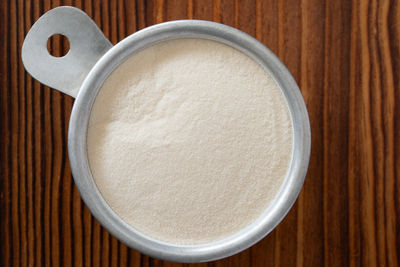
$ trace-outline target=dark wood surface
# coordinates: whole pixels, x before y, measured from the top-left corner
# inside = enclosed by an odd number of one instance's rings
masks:
[[[298,200],[283,222],[269,235],[253,247],[235,256],[207,264],[216,266],[399,266],[400,252],[400,1],[380,0],[214,0],[138,0],[98,1],[46,0],[42,1],[4,0],[0,2],[1,11],[0,140],[0,266],[181,266],[177,264],[150,258],[124,246],[99,225],[84,205],[73,182],[68,160],[67,137],[68,125],[73,99],[34,81],[24,70],[20,57],[22,42],[31,25],[47,10],[60,5],[74,5],[88,13],[114,44],[138,30],[161,21],[190,18],[218,21],[237,28],[255,37],[275,52],[287,66],[299,84],[309,110],[312,132],[312,150],[310,166],[304,187]],[[56,55],[66,48],[58,39],[49,44]]]

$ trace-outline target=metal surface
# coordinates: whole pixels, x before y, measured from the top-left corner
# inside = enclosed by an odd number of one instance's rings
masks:
[[[305,104],[296,83],[288,71],[275,55],[258,41],[243,32],[221,24],[211,22],[191,20],[164,23],[144,29],[128,37],[113,47],[97,62],[84,80],[73,108],[69,128],[68,142],[70,162],[74,178],[82,197],[92,213],[109,232],[127,245],[151,256],[172,261],[187,262],[203,262],[223,258],[239,252],[249,247],[267,235],[285,216],[295,201],[302,187],[307,170],[311,146],[310,127]],[[102,85],[110,73],[135,52],[159,42],[180,38],[201,38],[217,41],[233,47],[243,52],[258,62],[265,70],[271,74],[280,87],[287,100],[293,127],[293,148],[291,162],[286,178],[277,195],[265,212],[253,223],[240,231],[224,239],[202,245],[184,246],[163,242],[142,234],[126,223],[111,209],[101,195],[92,177],[88,162],[86,137],[91,108]]]
[[[103,34],[92,19],[85,13],[77,8],[69,7],[58,7],[49,11],[39,18],[31,28],[24,41],[21,54],[23,63],[27,71],[36,79],[40,82],[48,86],[74,97],[76,96],[81,85],[88,73],[101,56],[109,50],[112,46],[110,42]],[[70,43],[70,49],[66,55],[62,57],[55,57],[49,54],[47,47],[47,42],[49,38],[56,34],[61,34],[67,37]]]

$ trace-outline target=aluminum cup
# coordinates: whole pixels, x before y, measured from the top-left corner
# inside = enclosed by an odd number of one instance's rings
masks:
[[[305,104],[297,84],[287,69],[275,55],[262,44],[247,34],[228,26],[211,22],[196,20],[184,20],[168,22],[146,28],[131,35],[114,46],[110,43],[92,20],[81,10],[71,7],[58,7],[47,12],[34,24],[25,39],[22,49],[22,60],[27,71],[36,79],[42,83],[76,98],[70,119],[68,141],[69,157],[74,180],[84,201],[94,216],[111,234],[130,247],[150,256],[165,260],[181,262],[204,262],[224,258],[239,252],[253,245],[273,230],[290,210],[302,187],[307,170],[309,160],[311,141],[309,120]],[[256,61],[272,76],[285,96],[289,110],[293,131],[293,147],[289,169],[279,191],[269,206],[258,218],[245,228],[223,239],[200,245],[178,245],[161,241],[140,232],[125,222],[111,209],[97,188],[89,167],[87,151],[87,132],[91,109],[98,93],[107,77],[122,63],[134,53],[157,43],[180,38],[196,38],[212,40],[232,47],[242,52]],[[64,34],[70,41],[70,51],[63,57],[57,58],[49,55],[46,45],[48,38],[55,34]]]

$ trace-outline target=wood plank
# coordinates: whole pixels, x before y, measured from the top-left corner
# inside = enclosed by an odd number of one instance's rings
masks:
[[[325,43],[323,114],[323,154],[324,160],[323,167],[324,239],[324,261],[326,266],[340,266],[347,265],[348,261],[348,244],[347,240],[348,232],[348,183],[347,179],[348,171],[348,134],[349,88],[350,84],[349,75],[350,68],[349,59],[350,55],[351,3],[347,1],[327,1],[325,5]]]
[[[187,11],[188,9],[188,4],[187,0],[166,0],[165,3],[165,20],[167,21],[176,20],[187,19],[188,17]]]
[[[297,236],[298,240],[297,251],[297,266],[323,266],[324,262],[324,256],[323,199],[323,161],[323,130],[321,126],[323,123],[323,101],[324,93],[321,89],[324,85],[324,75],[320,72],[324,67],[325,3],[319,0],[307,1],[303,0],[301,4],[302,12],[301,61],[301,70],[300,87],[309,112],[310,123],[311,127],[312,144],[309,168],[303,189],[298,200],[298,213]]]
[[[395,78],[394,73],[398,70],[394,63],[396,59],[390,54],[399,52],[393,44],[398,38],[398,29],[390,34],[389,22],[390,14],[389,10],[398,8],[398,3],[393,5],[386,1],[379,2],[375,1],[354,1],[352,51],[352,74],[350,127],[351,146],[353,150],[349,151],[350,159],[349,165],[352,169],[349,186],[352,193],[350,216],[350,261],[353,267],[360,264],[368,264],[376,266],[398,266],[398,248],[396,248],[396,228],[395,223],[398,219],[398,213],[395,207],[396,203],[395,152],[395,135],[399,135],[395,130],[395,103],[398,90],[394,84]],[[361,143],[366,145],[362,148],[358,147]]]
[[[11,65],[10,62],[10,51],[9,6],[7,2],[0,6],[1,22],[0,33],[0,40],[2,44],[1,51],[2,55],[1,68],[1,76],[0,113],[1,117],[0,126],[0,178],[0,217],[3,218],[0,222],[0,239],[2,243],[0,251],[0,258],[3,259],[3,264],[7,266],[11,266],[12,256],[13,251],[12,248],[11,223],[11,207],[10,180],[11,176],[10,167],[10,148],[11,144],[10,139],[10,134],[11,130],[10,123],[10,89],[10,77],[9,79]]]

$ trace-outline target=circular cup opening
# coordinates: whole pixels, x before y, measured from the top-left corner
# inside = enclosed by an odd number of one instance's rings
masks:
[[[227,26],[215,23],[202,21],[174,21],[153,26],[140,31],[128,37],[112,48],[99,60],[88,75],[75,102],[70,121],[69,134],[69,155],[73,176],[82,197],[92,213],[98,220],[111,234],[130,247],[150,256],[165,260],[181,262],[202,262],[220,259],[233,255],[251,246],[267,235],[284,218],[296,199],[302,186],[308,165],[310,149],[310,128],[305,104],[298,88],[293,78],[288,71],[274,54],[251,37]],[[202,245],[177,245],[157,240],[138,231],[120,218],[105,201],[95,183],[88,164],[87,147],[87,129],[91,108],[100,89],[102,84],[111,72],[133,53],[160,41],[171,40],[181,38],[202,38],[219,41],[238,49],[254,59],[265,67],[276,80],[287,99],[294,129],[294,144],[292,160],[289,171],[280,191],[262,216],[247,227],[229,237]]]

